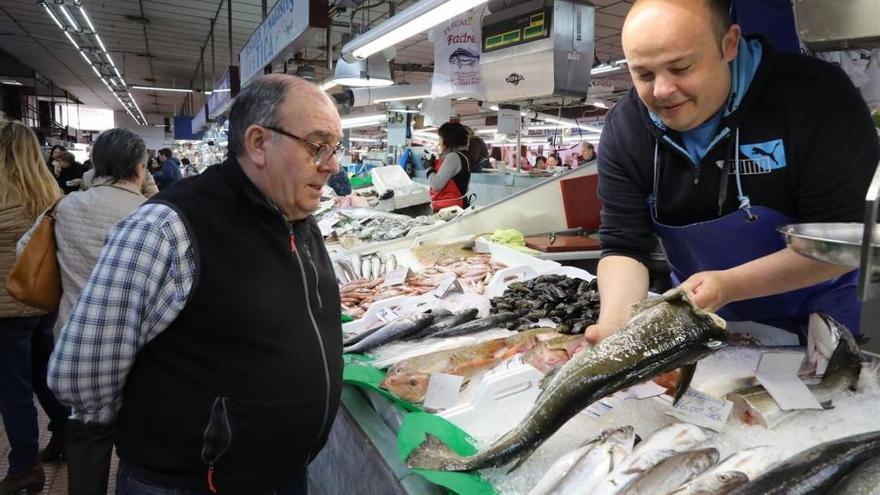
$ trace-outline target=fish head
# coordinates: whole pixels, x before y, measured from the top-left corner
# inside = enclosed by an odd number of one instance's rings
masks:
[[[693,450],[682,454],[686,459],[685,462],[693,468],[694,472],[701,473],[718,462],[720,458],[720,454],[718,450],[714,448],[706,448],[704,449]]]
[[[691,484],[689,494],[705,495],[721,493],[726,493],[736,487],[749,481],[749,477],[745,473],[738,471],[725,471],[710,474],[695,481]]]
[[[628,452],[631,451],[635,443],[635,438],[636,436],[634,427],[630,425],[607,430],[605,430],[602,434],[606,441],[615,444],[623,446]]]
[[[407,373],[388,374],[381,383],[381,387],[392,392],[399,397],[413,403],[420,403],[424,400],[427,390],[430,376],[428,373],[416,372]]]

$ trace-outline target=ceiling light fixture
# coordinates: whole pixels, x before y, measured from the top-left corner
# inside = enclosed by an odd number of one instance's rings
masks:
[[[13,80],[9,79],[11,80],[0,80],[0,84],[14,86],[22,86],[23,84],[17,80]]]
[[[96,32],[96,30],[90,18],[84,8],[80,5],[81,6],[78,6],[81,16],[86,22],[91,32]]]
[[[394,97],[382,98],[373,100],[373,103],[380,103],[387,102],[402,101],[415,100],[427,98],[431,96],[430,94],[425,94],[421,95],[411,96],[398,97]]]
[[[363,59],[427,30],[436,25],[477,6],[485,3],[489,0],[422,0],[393,16],[379,25],[348,43],[342,48],[342,55],[348,61],[352,62],[356,60]]]
[[[384,55],[380,53],[372,56],[365,60],[359,60],[350,63],[342,59],[337,60],[336,66],[332,80],[335,83],[343,86],[360,87],[374,87],[389,86],[394,83],[390,74],[390,66]]]
[[[80,32],[81,30],[79,26],[70,14],[63,4],[57,6],[67,20],[71,28],[76,32]]]
[[[173,88],[153,87],[145,86],[133,85],[128,87],[132,89],[152,91],[170,92],[193,93],[194,91],[193,89],[177,88]]]
[[[57,17],[48,6],[46,3],[41,4],[48,14],[56,24],[57,25],[59,29],[64,30],[65,28],[64,26]]]

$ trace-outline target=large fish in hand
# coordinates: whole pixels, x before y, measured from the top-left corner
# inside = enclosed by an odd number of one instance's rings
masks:
[[[572,417],[594,402],[615,392],[679,367],[687,367],[682,375],[677,398],[687,389],[696,362],[725,345],[728,333],[722,319],[695,306],[682,289],[673,289],[659,298],[647,300],[634,306],[632,317],[625,327],[596,346],[582,351],[552,375],[527,417],[516,427],[486,449],[472,456],[460,456],[429,434],[426,441],[409,455],[405,463],[412,468],[454,471],[465,471],[503,465],[515,459],[519,459],[517,466]]]

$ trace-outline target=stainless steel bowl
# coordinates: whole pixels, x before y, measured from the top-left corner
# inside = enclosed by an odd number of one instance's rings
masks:
[[[860,267],[862,240],[864,233],[864,225],[860,223],[808,223],[782,226],[777,229],[784,237],[788,245],[797,253],[819,261],[856,268]],[[872,236],[872,257],[875,274],[880,274],[880,227],[875,226]]]

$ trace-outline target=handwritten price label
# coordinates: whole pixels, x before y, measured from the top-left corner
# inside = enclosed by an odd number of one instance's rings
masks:
[[[720,432],[726,423],[733,406],[733,402],[712,396],[691,388],[686,391],[677,405],[665,413],[682,421]]]

